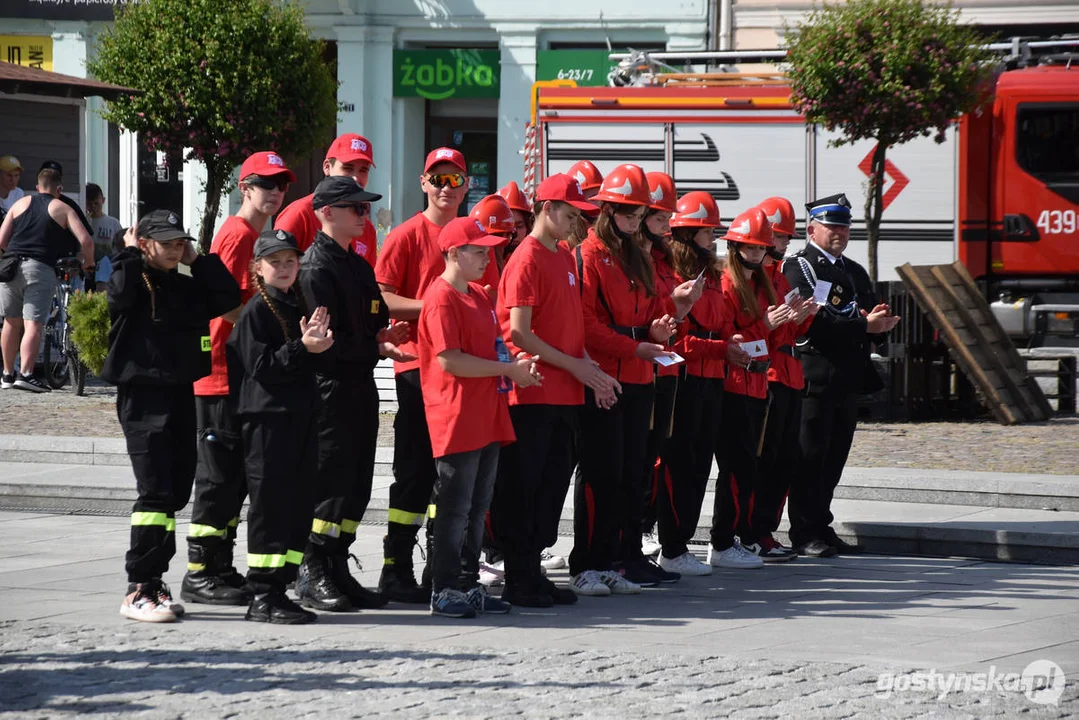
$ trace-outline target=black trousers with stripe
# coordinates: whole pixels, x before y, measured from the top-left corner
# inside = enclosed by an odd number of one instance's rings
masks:
[[[719,470],[714,500],[711,545],[717,550],[722,551],[732,546],[736,534],[750,542],[755,531],[751,524],[755,492],[758,481],[758,465],[757,452],[767,407],[767,400],[725,391],[716,449],[716,459]]]
[[[243,503],[247,496],[247,484],[244,472],[244,451],[240,421],[235,415],[234,404],[228,395],[215,396],[195,396],[197,431],[198,463],[195,478],[191,525],[187,541],[190,546],[200,546],[210,553],[235,538]]]
[[[428,506],[434,503],[434,490],[437,477],[420,383],[419,369],[398,373],[395,378],[398,407],[394,422],[394,449],[393,468],[394,480],[389,489],[389,512],[386,549],[386,563],[411,567],[413,548],[418,531],[428,514]]]
[[[671,437],[673,417],[678,389],[679,376],[657,376],[655,381],[656,393],[653,407],[652,424],[648,439],[646,466],[647,470],[641,532],[648,533],[655,527],[658,517],[658,506],[661,502],[661,494],[666,492],[669,469],[666,460],[665,450]]]
[[[759,460],[759,489],[754,501],[754,513],[751,523],[758,536],[773,533],[778,529],[791,483],[800,477],[800,467],[801,450],[799,442],[803,392],[777,382],[769,382],[770,399],[765,430],[763,450]]]

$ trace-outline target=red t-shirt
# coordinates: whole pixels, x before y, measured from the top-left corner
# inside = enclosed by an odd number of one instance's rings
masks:
[[[277,217],[274,228],[286,230],[294,235],[301,251],[305,251],[312,244],[317,233],[321,228],[321,223],[314,211],[312,203],[313,194],[299,199],[288,205]],[[353,246],[356,253],[368,261],[371,266],[375,266],[377,255],[377,237],[375,228],[369,215],[361,236],[353,238]]]
[[[229,216],[211,243],[210,252],[218,255],[221,260],[240,286],[242,302],[246,303],[257,291],[250,278],[250,266],[253,258],[254,244],[260,232],[239,216]],[[219,396],[229,394],[226,354],[226,344],[233,327],[232,323],[218,317],[210,321],[212,374],[194,382],[194,394],[200,396]]]
[[[531,330],[536,336],[559,351],[576,358],[584,358],[584,329],[580,290],[574,256],[561,245],[551,252],[536,238],[528,236],[516,248],[503,269],[498,291],[498,315],[506,344],[514,356],[520,350],[511,343],[510,322],[510,309],[514,307],[532,307]],[[544,379],[541,386],[512,389],[509,404],[581,405],[584,401],[584,386],[569,371],[544,362],[541,354],[539,365]]]
[[[483,286],[470,282],[468,294],[459,291],[439,276],[432,282],[422,298],[424,303],[418,323],[420,380],[434,457],[477,450],[493,442],[508,443],[516,440],[509,414],[506,394],[498,392],[499,377],[470,378],[452,375],[441,368],[438,357],[444,351],[458,349],[467,354],[490,360],[498,360],[496,343],[500,330],[493,305]]]
[[[376,279],[378,283],[396,288],[396,294],[410,299],[422,299],[428,287],[445,271],[445,263],[437,242],[437,238],[442,228],[429,220],[421,211],[393,230],[387,237],[379,254],[375,268]],[[498,283],[498,269],[492,253],[485,275],[479,283],[497,288]],[[414,322],[410,332],[410,340],[400,346],[400,350],[416,355],[417,328]],[[394,362],[395,374],[419,368],[419,361],[405,362]]]

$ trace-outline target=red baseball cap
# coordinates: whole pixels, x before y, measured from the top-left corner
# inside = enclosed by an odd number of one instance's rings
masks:
[[[565,202],[586,213],[594,214],[599,212],[599,207],[585,198],[579,181],[571,175],[558,173],[547,177],[538,187],[535,197],[535,201],[560,201]]]
[[[257,175],[267,177],[271,177],[282,174],[287,175],[290,182],[296,182],[296,175],[287,168],[284,160],[277,154],[273,152],[257,152],[248,157],[241,166],[239,178],[241,181],[251,175]]]
[[[427,156],[425,164],[424,173],[429,172],[432,167],[440,163],[445,162],[451,163],[457,167],[463,172],[467,172],[467,168],[463,154],[454,148],[442,147],[431,151]]]
[[[445,252],[452,248],[468,245],[491,247],[499,246],[507,243],[509,238],[489,234],[477,220],[469,217],[460,217],[454,219],[444,226],[438,238],[440,250]]]
[[[339,162],[346,163],[353,162],[357,160],[364,160],[370,163],[372,167],[376,167],[373,158],[373,151],[370,141],[358,134],[346,133],[335,139],[326,153],[326,160],[333,158]]]

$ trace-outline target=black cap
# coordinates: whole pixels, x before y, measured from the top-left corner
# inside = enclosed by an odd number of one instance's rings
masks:
[[[47,160],[42,163],[39,169],[39,173],[45,169],[52,170],[56,172],[62,176],[63,172],[62,164],[52,160]]]
[[[844,192],[811,201],[805,205],[809,221],[816,221],[823,224],[847,226],[851,226],[851,205]]]
[[[353,178],[346,176],[332,176],[323,178],[315,188],[312,204],[314,209],[336,204],[359,202],[370,202],[379,200],[383,197],[378,194],[367,192]]]
[[[268,256],[281,250],[291,250],[299,254],[301,253],[294,235],[287,231],[279,229],[263,231],[258,237],[255,243],[253,257],[257,259]]]
[[[141,238],[149,238],[157,241],[166,242],[177,239],[184,239],[193,241],[195,239],[183,228],[179,215],[171,210],[155,210],[140,218],[137,227],[137,235]]]

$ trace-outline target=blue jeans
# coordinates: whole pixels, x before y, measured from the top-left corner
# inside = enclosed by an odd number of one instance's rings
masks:
[[[478,584],[478,564],[483,541],[485,516],[491,501],[497,470],[500,444],[496,442],[477,450],[446,455],[435,459],[438,476],[436,482],[437,511],[434,520],[434,545],[431,558],[432,566],[432,589],[435,594],[445,589],[470,589]]]

